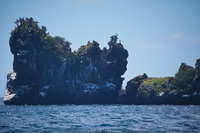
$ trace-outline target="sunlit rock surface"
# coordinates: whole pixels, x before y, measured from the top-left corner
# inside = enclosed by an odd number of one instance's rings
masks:
[[[175,77],[169,77],[157,78],[149,77],[148,78],[146,74],[140,75],[142,76],[137,76],[128,82],[126,88],[126,95],[123,95],[122,100],[123,98],[123,103],[132,104],[173,104],[180,105],[191,104],[200,105],[200,59],[197,59],[196,63],[194,68],[184,63],[181,64],[178,71],[175,75]]]

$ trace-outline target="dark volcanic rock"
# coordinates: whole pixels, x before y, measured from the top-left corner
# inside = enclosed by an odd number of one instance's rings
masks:
[[[17,27],[12,31],[9,44],[11,51],[14,56],[13,69],[7,76],[7,83],[5,91],[4,100],[4,104],[90,104],[95,103],[104,104],[115,103],[118,96],[118,92],[121,88],[123,79],[121,76],[126,70],[128,53],[121,43],[117,43],[117,36],[111,36],[111,40],[108,43],[110,48],[101,50],[98,43],[94,41],[84,46],[81,46],[76,52],[72,52],[70,47],[71,43],[60,37],[52,37],[46,33],[46,26],[39,27],[37,23],[31,18],[21,19],[16,21]]]
[[[200,92],[200,59],[197,59],[196,62],[195,66],[196,70],[196,72],[194,80],[192,84],[192,88]]]
[[[126,93],[128,96],[135,97],[140,86],[142,82],[142,80],[148,78],[148,77],[145,73],[142,75],[140,75],[134,78],[127,82],[126,91]]]

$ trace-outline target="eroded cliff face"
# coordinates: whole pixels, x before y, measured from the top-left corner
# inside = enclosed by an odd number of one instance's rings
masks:
[[[11,51],[14,56],[13,69],[7,76],[7,83],[5,91],[4,100],[4,104],[90,104],[94,103],[103,104],[115,103],[123,81],[122,76],[126,70],[128,53],[121,43],[117,43],[117,36],[111,36],[111,40],[108,42],[109,46],[109,49],[105,48],[101,50],[98,43],[94,41],[85,45],[80,47],[76,52],[72,52],[70,47],[71,43],[60,37],[51,37],[46,31],[46,26],[39,27],[37,23],[31,18],[21,19],[16,21],[17,27],[12,31],[10,39],[10,47]]]

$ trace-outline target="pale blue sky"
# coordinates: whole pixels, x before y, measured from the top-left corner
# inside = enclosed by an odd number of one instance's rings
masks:
[[[192,66],[194,66],[196,59],[200,57],[200,0],[0,0],[0,61],[1,65],[0,70],[0,97],[3,95],[6,83],[6,77],[8,72],[12,70],[13,55],[10,53],[9,44],[9,40],[11,29],[14,29],[15,25],[14,23],[17,18],[22,17],[33,17],[37,22],[38,20],[40,26],[45,25],[51,36],[60,36],[71,42],[73,50],[77,50],[81,45],[85,45],[88,40],[94,40],[100,43],[101,48],[106,47],[111,35],[118,34],[122,43],[129,53],[128,62],[128,69],[124,75],[125,79],[123,86],[125,86],[127,81],[136,76],[145,73],[151,77],[155,77],[174,76],[182,61]]]

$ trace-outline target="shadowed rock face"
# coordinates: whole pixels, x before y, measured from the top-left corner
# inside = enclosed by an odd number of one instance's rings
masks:
[[[135,97],[137,93],[138,89],[140,86],[142,82],[142,80],[148,78],[148,77],[145,73],[142,75],[136,76],[136,77],[127,82],[126,90],[126,94],[132,97]]]
[[[13,69],[7,76],[7,83],[4,96],[4,103],[7,104],[90,104],[95,103],[104,104],[115,103],[118,95],[118,92],[121,88],[123,79],[121,76],[126,70],[128,53],[121,43],[117,43],[116,39],[113,42],[113,35],[108,43],[111,48],[101,50],[98,43],[94,41],[84,46],[81,46],[76,52],[72,52],[70,47],[71,43],[60,37],[52,37],[46,33],[46,26],[39,27],[37,23],[31,18],[21,19],[16,21],[17,27],[12,31],[9,44],[11,51],[14,56]]]
[[[196,72],[193,84],[192,83],[192,88],[193,88],[199,91],[200,93],[200,59],[197,59],[196,62],[195,66],[196,70]]]

